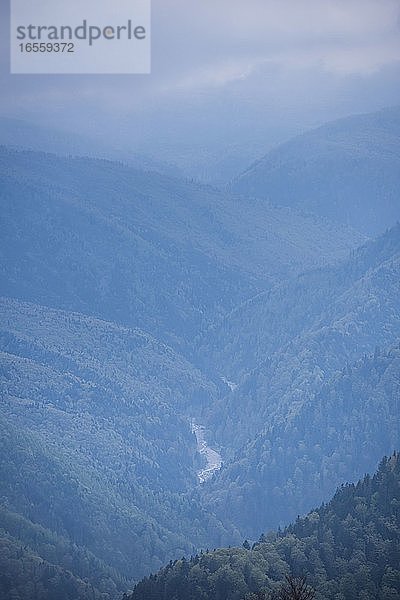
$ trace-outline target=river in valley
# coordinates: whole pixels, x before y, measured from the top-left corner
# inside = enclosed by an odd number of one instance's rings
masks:
[[[213,476],[212,475],[220,469],[222,464],[222,459],[220,453],[208,445],[206,438],[206,434],[205,427],[194,422],[192,422],[192,432],[195,434],[197,442],[197,451],[206,459],[206,466],[198,471],[197,475],[200,483],[204,483]]]

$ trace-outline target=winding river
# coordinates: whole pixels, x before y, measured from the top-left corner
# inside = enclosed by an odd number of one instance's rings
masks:
[[[216,450],[209,447],[205,435],[205,426],[192,422],[192,432],[195,434],[197,442],[197,451],[206,459],[206,466],[197,472],[197,475],[200,483],[204,483],[211,478],[213,474],[221,468],[222,462],[221,455]]]

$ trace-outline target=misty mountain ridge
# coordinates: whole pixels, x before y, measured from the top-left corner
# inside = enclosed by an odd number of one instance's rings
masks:
[[[138,326],[175,345],[196,335],[202,326],[250,295],[270,287],[277,281],[315,265],[335,261],[365,239],[353,230],[284,208],[274,208],[263,202],[237,199],[212,188],[171,178],[155,173],[145,173],[117,163],[87,159],[70,159],[30,152],[17,152],[1,148],[0,153],[0,173],[3,183],[1,191],[5,262],[3,294],[38,303],[94,315],[130,326]]]
[[[400,107],[394,107],[374,113],[349,117],[332,122],[298,136],[272,150],[235,179],[228,188],[235,193],[267,199],[276,205],[293,207],[330,218],[352,226],[368,235],[376,235],[394,224],[400,217],[400,202],[398,192],[400,184]]]
[[[176,166],[139,152],[118,149],[111,144],[99,138],[59,130],[38,125],[22,120],[4,117],[0,117],[0,145],[9,147],[15,150],[29,150],[50,153],[66,157],[91,157],[96,159],[100,158],[122,162],[142,171],[154,171],[168,176],[183,177],[182,173]]]

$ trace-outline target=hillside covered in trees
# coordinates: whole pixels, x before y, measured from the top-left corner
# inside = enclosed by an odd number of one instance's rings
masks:
[[[307,575],[308,583],[315,591],[316,600],[397,600],[400,596],[400,460],[397,453],[388,458],[383,459],[376,474],[372,477],[368,475],[356,484],[348,484],[341,487],[330,502],[311,512],[282,531],[267,533],[251,546],[247,541],[240,547],[203,552],[189,559],[185,558],[170,562],[164,569],[139,583],[128,600],[238,600],[274,597],[273,592],[278,590],[286,575],[301,576]]]
[[[208,426],[217,444],[224,448],[224,465],[218,476],[203,488],[205,500],[217,513],[235,522],[247,536],[256,536],[258,531],[282,525],[330,496],[342,480],[354,480],[364,472],[371,471],[381,456],[397,447],[400,440],[399,410],[400,270],[400,226],[396,226],[373,242],[368,243],[339,265],[309,272],[242,305],[225,318],[209,335],[205,353],[220,348],[219,353],[214,352],[216,367],[231,380],[242,371],[237,387],[222,397],[208,413]],[[238,337],[239,319],[242,324]]]
[[[169,563],[168,578],[192,568],[180,557],[200,556],[192,571],[196,573],[201,562],[227,556],[223,569],[230,576],[237,560],[254,555],[246,548],[206,553],[207,548],[235,546],[281,527],[330,498],[342,481],[355,481],[400,446],[399,391],[400,367],[400,225],[395,225],[372,240],[365,237],[365,227],[353,226],[262,198],[241,196],[180,178],[168,169],[154,170],[157,166],[61,156],[0,147],[1,253],[2,285],[0,303],[0,591],[10,600],[117,600],[140,579]],[[244,575],[247,587],[238,578],[234,589],[242,594],[270,585],[251,565]],[[280,557],[270,575],[271,587],[290,569],[285,566],[290,556],[273,546]],[[296,534],[270,534],[263,544],[284,544]],[[312,583],[322,586],[326,558],[322,557]],[[220,569],[209,589],[227,590]],[[396,589],[388,573],[384,586]],[[334,600],[345,594],[340,584]],[[253,556],[264,565],[261,553]]]
[[[2,323],[0,445],[2,461],[0,527],[46,559],[81,576],[91,570],[91,581],[103,591],[112,592],[117,584],[126,589],[126,582],[160,566],[168,555],[184,552],[206,545],[211,537],[217,543],[228,543],[234,533],[231,527],[229,533],[212,514],[205,515],[199,503],[191,496],[197,485],[196,469],[200,464],[188,415],[196,405],[198,411],[216,395],[216,389],[196,369],[171,349],[145,333],[82,315],[9,300],[1,300]]]
[[[275,208],[264,201],[240,200],[213,188],[160,174],[136,169],[121,163],[83,158],[65,158],[37,152],[13,151],[0,145],[0,166],[3,243],[3,295],[52,307],[81,312],[130,326],[138,327],[173,345],[182,344],[239,302],[287,277],[317,265],[326,264],[345,256],[365,239],[363,235],[346,226],[333,225],[329,221],[284,208]]]
[[[304,133],[274,148],[231,182],[230,189],[239,194],[266,199],[279,206],[293,207],[351,225],[369,235],[376,235],[399,219],[400,153],[400,107],[396,106],[373,113],[352,116],[325,124],[318,128]]]

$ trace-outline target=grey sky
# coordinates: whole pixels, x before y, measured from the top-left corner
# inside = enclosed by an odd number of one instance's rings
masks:
[[[2,41],[0,113],[78,130],[97,131],[120,128],[126,132],[126,124],[131,123],[138,138],[153,139],[155,129],[161,129],[161,136],[170,137],[170,122],[176,120],[178,132],[185,125],[181,136],[186,139],[192,114],[195,121],[209,119],[214,128],[221,122],[220,114],[228,113],[231,124],[236,118],[236,129],[242,115],[244,128],[252,111],[275,124],[277,119],[296,122],[299,129],[342,115],[400,103],[400,2],[396,0],[153,0],[153,71],[151,76],[8,76],[6,2],[2,1]],[[232,138],[237,134],[233,125]]]
[[[171,87],[178,84],[193,85],[222,84],[231,78],[244,77],[262,62],[273,62],[281,66],[302,68],[312,66],[321,66],[330,71],[344,73],[369,73],[389,63],[400,59],[399,20],[399,2],[392,0],[237,0],[169,1],[155,0],[153,4],[155,20],[154,36],[156,67],[161,65],[171,77],[169,83]],[[158,53],[167,43],[172,54]],[[171,65],[171,55],[175,64]]]

